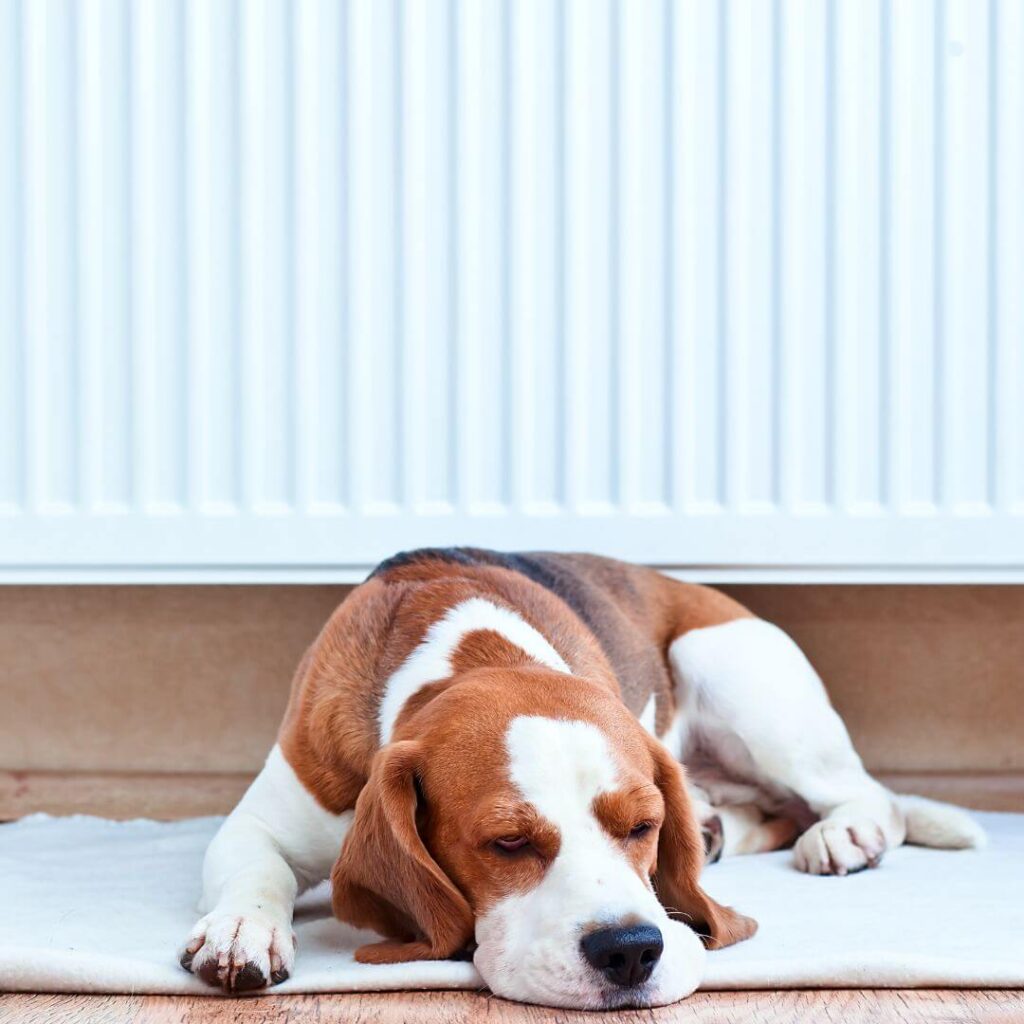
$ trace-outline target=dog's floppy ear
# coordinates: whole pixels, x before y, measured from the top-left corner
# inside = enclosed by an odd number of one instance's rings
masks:
[[[756,921],[718,903],[705,893],[699,885],[699,875],[704,863],[704,848],[700,829],[685,787],[682,767],[659,741],[649,737],[648,744],[654,761],[655,781],[662,793],[665,805],[665,819],[660,833],[654,882],[656,892],[670,916],[680,918],[699,934],[708,948],[715,949],[730,945],[752,936],[758,927]]]
[[[417,775],[423,760],[420,744],[405,740],[385,747],[375,757],[371,774],[356,803],[354,821],[332,873],[333,911],[340,920],[379,932],[392,940],[360,947],[355,958],[364,963],[391,963],[422,959],[445,959],[462,950],[473,936],[474,918],[468,903],[427,850],[417,829]]]

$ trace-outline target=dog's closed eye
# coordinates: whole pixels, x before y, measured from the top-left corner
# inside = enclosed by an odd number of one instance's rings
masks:
[[[504,853],[516,853],[530,846],[530,842],[526,837],[521,835],[511,835],[497,838],[493,842],[493,846]]]

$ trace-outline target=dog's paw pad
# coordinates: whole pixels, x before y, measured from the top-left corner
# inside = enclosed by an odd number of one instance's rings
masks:
[[[232,991],[248,991],[264,987],[267,983],[267,978],[259,967],[253,962],[247,962],[234,976],[232,987]]]
[[[285,924],[261,915],[230,915],[214,912],[203,918],[195,928],[180,956],[181,966],[211,986],[221,988],[228,992],[242,992],[251,991],[281,982],[289,976],[294,959],[294,939],[289,928]]]

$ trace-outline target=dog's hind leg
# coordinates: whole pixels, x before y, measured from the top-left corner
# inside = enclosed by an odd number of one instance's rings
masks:
[[[690,731],[734,778],[761,786],[781,802],[794,795],[819,819],[799,837],[793,851],[797,868],[814,874],[845,874],[877,865],[885,851],[910,840],[928,845],[956,847],[980,845],[985,838],[976,824],[957,808],[896,796],[867,773],[837,712],[832,708],[820,679],[795,642],[777,627],[752,617],[688,631],[672,641],[669,654],[683,710],[695,722]]]
[[[898,846],[905,840],[905,818],[894,796],[866,772],[837,713],[830,704],[821,681],[797,645],[778,628],[755,618],[740,618],[724,624],[691,630],[673,640],[669,656],[684,711],[695,725],[690,730],[730,775],[775,793],[780,800],[795,794],[819,820],[796,841],[794,856],[797,868],[816,874],[844,874],[877,864],[885,850]]]

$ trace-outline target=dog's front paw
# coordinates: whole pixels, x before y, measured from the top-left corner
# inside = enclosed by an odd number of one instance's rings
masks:
[[[811,826],[797,841],[794,848],[795,865],[800,870],[811,874],[828,875],[844,875],[878,865],[886,848],[886,840],[881,827],[869,818],[831,820],[826,818]]]
[[[233,914],[213,911],[198,922],[185,945],[180,957],[181,966],[209,984],[229,992],[245,992],[280,983],[289,977],[294,963],[295,940],[289,924],[262,913]]]

